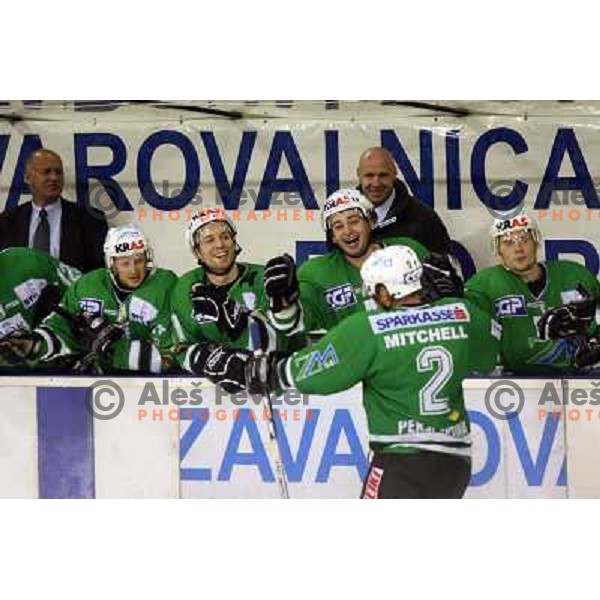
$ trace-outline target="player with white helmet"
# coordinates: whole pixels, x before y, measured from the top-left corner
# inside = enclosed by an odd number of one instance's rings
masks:
[[[110,229],[105,240],[104,249],[106,267],[89,272],[68,288],[57,311],[49,315],[35,332],[39,336],[30,357],[45,362],[61,356],[76,355],[84,357],[101,373],[119,373],[133,371],[160,373],[165,369],[167,348],[171,345],[170,328],[170,292],[176,281],[176,275],[171,271],[155,267],[152,249],[145,234],[135,226],[128,225]]]
[[[485,313],[463,298],[440,298],[432,302],[424,297],[421,284],[422,264],[415,251],[408,246],[398,245],[375,250],[363,263],[361,273],[364,289],[376,304],[373,311],[356,311],[334,327],[316,344],[288,356],[272,353],[267,355],[235,354],[222,347],[211,349],[211,364],[206,375],[216,382],[225,379],[247,387],[251,393],[281,392],[292,387],[303,393],[326,395],[342,391],[362,381],[370,444],[373,456],[362,494],[363,498],[458,498],[462,496],[470,480],[470,439],[462,392],[462,381],[471,371],[490,372],[495,367],[498,348],[498,325]]]
[[[479,272],[468,281],[465,288],[467,296],[502,323],[502,365],[509,371],[528,374],[543,374],[568,372],[582,365],[579,355],[583,338],[594,333],[596,327],[587,314],[576,329],[577,335],[562,336],[566,330],[573,330],[573,324],[557,319],[555,311],[543,316],[548,311],[553,311],[573,302],[579,302],[589,295],[596,296],[600,288],[597,279],[586,267],[568,260],[542,261],[539,257],[542,235],[536,222],[528,215],[523,213],[516,216],[494,220],[491,229],[491,239],[494,252],[499,264]],[[565,314],[562,310],[558,315]]]
[[[234,223],[222,208],[203,208],[193,215],[187,227],[185,235],[187,244],[198,263],[197,267],[180,277],[173,291],[173,324],[177,339],[188,347],[186,352],[180,356],[180,362],[185,369],[199,375],[203,375],[204,359],[195,346],[204,342],[215,342],[242,349],[273,349],[289,341],[284,339],[279,340],[277,334],[268,324],[261,314],[268,311],[269,305],[264,289],[264,266],[237,261],[241,250],[237,242],[237,233]]]
[[[329,250],[326,254],[309,259],[298,268],[296,288],[291,283],[296,281],[295,266],[290,257],[279,257],[268,262],[265,267],[266,292],[269,297],[275,326],[282,328],[278,323],[280,315],[278,308],[282,306],[287,312],[282,313],[289,320],[290,307],[299,297],[303,318],[301,322],[307,331],[328,330],[348,316],[359,310],[363,310],[365,300],[361,287],[360,268],[368,257],[379,248],[401,244],[411,246],[420,258],[424,259],[429,253],[420,243],[408,238],[389,238],[383,241],[376,241],[373,237],[373,206],[357,189],[339,189],[326,199],[322,210],[321,221],[326,234]]]

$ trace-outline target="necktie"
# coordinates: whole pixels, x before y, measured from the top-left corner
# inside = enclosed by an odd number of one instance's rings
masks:
[[[50,229],[46,210],[42,208],[39,214],[38,224],[34,236],[33,243],[33,247],[39,250],[49,253],[50,247]]]

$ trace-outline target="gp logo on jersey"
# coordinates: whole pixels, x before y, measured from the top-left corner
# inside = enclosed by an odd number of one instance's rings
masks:
[[[357,304],[356,296],[352,284],[346,284],[344,285],[329,289],[325,291],[325,295],[326,301],[330,308],[337,311]]]
[[[103,313],[103,301],[93,298],[81,298],[78,302],[80,309],[89,317],[93,318],[98,317],[102,317]]]
[[[501,298],[495,302],[496,315],[499,317],[527,316],[527,312],[525,304],[525,298],[521,295],[514,295],[512,296],[506,296]]]
[[[390,313],[370,316],[369,319],[372,329],[376,333],[381,333],[401,329],[424,325],[435,325],[449,323],[461,323],[470,321],[470,316],[464,304],[456,304],[448,305],[423,309],[417,309],[403,310]]]

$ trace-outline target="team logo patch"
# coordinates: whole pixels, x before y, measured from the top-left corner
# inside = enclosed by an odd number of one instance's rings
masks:
[[[300,374],[296,379],[299,381],[333,367],[339,363],[338,358],[334,347],[332,343],[329,343],[323,352],[315,350],[297,359],[301,370]]]
[[[40,296],[42,289],[47,285],[47,281],[44,279],[37,279],[33,278],[25,281],[14,288],[15,295],[17,296],[23,306],[28,309],[32,307],[36,303]]]
[[[95,298],[81,298],[78,303],[80,308],[87,316],[92,318],[99,317],[103,317],[103,301]]]
[[[380,333],[392,331],[424,325],[437,325],[470,322],[470,316],[464,304],[458,303],[449,305],[426,308],[404,310],[388,313],[369,316],[370,325],[374,333]]]
[[[329,289],[325,291],[325,298],[329,307],[337,311],[357,304],[356,296],[352,284],[346,284],[344,285]]]
[[[131,321],[143,324],[148,324],[154,320],[158,314],[158,310],[150,303],[134,296],[131,300],[129,307],[129,317]]]
[[[496,315],[499,317],[527,316],[527,313],[525,299],[523,295],[512,295],[503,297],[496,301],[495,304]]]

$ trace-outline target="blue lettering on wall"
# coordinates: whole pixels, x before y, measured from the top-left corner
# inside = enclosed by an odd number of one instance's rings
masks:
[[[526,196],[528,185],[522,181],[516,179],[508,194],[497,194],[493,192],[505,191],[509,185],[509,181],[488,182],[486,172],[486,159],[489,148],[498,143],[504,143],[509,145],[517,155],[525,152],[529,149],[527,143],[521,134],[513,129],[503,127],[489,130],[479,137],[474,146],[471,158],[471,177],[473,188],[481,202],[486,206],[495,210],[511,210],[520,204]]]
[[[559,425],[559,419],[548,416],[546,417],[537,458],[534,460],[530,451],[528,442],[519,415],[507,420],[523,470],[528,485],[533,486],[538,486],[542,485],[544,476],[546,472],[549,459]]]
[[[200,183],[200,166],[196,150],[188,137],[178,131],[161,130],[149,136],[143,143],[138,152],[137,173],[138,185],[144,199],[156,209],[168,211],[173,210],[178,210],[184,207],[196,196]],[[153,156],[156,150],[162,145],[171,145],[177,147],[182,153],[185,164],[185,178],[182,190],[176,197],[165,197],[158,192],[151,178],[151,165]]]
[[[328,245],[326,241],[297,241],[295,244],[296,263],[298,267],[312,256],[325,254],[328,250]]]
[[[589,170],[573,129],[560,127],[557,131],[548,162],[534,206],[535,209],[547,209],[551,201],[552,193],[556,190],[581,190],[587,209],[600,209],[600,202]],[[565,155],[568,155],[576,177],[558,177]]]
[[[119,211],[131,211],[132,207],[119,183],[114,179],[114,175],[118,174],[124,169],[127,159],[127,149],[123,141],[119,136],[108,133],[99,133],[85,134],[74,134],[74,141],[77,201],[81,204],[90,205],[90,198],[89,179],[97,179]],[[88,165],[87,149],[95,147],[107,148],[112,151],[113,157],[112,161],[106,165]]]
[[[246,180],[250,162],[257,135],[257,131],[247,131],[243,132],[232,181],[229,182],[213,132],[205,131],[200,133],[214,177],[215,183],[225,209],[229,210],[238,209]]]
[[[250,417],[251,409],[240,409],[238,418],[234,420],[233,426],[218,475],[218,481],[230,481],[233,469],[237,465],[253,465],[258,468],[263,481],[270,482],[274,482],[274,476],[263,443],[262,443],[256,421]],[[252,448],[252,452],[240,452],[239,449],[242,437],[244,432],[246,432]]]
[[[366,476],[368,468],[368,461],[365,455],[349,410],[347,409],[336,409],[334,415],[331,427],[329,431],[315,481],[317,483],[326,483],[329,478],[331,469],[335,466],[354,466],[357,470],[359,476],[362,482]],[[337,453],[336,451],[342,432],[344,433],[350,448],[350,453]]]
[[[381,144],[390,151],[398,165],[400,171],[408,186],[416,197],[430,206],[434,208],[433,162],[432,139],[432,132],[428,130],[420,130],[419,134],[420,154],[420,179],[417,175],[399,139],[394,130],[381,130]]]
[[[209,413],[207,409],[199,408],[200,409],[184,410],[180,412],[180,420],[192,420],[190,425],[182,436],[180,442],[180,462],[183,462],[189,451],[206,426],[209,419]],[[210,468],[202,468],[197,467],[193,468],[180,468],[180,480],[210,481],[212,477],[212,473]]]
[[[461,187],[460,154],[460,130],[452,130],[447,132],[445,137],[447,193],[447,207],[451,210],[458,210],[462,208]]]
[[[285,131],[277,131],[274,136],[261,183],[256,206],[256,210],[264,210],[269,208],[272,195],[276,192],[299,192],[305,209],[319,209],[305,169],[291,132]],[[288,163],[293,178],[279,179],[278,174],[281,162],[284,155]]]
[[[282,425],[281,419],[278,419],[277,428],[277,432],[283,465],[289,482],[301,482],[304,475],[309,454],[320,414],[320,409],[311,409],[312,419],[305,419],[302,431],[299,447],[295,459],[292,456],[288,438]],[[275,410],[274,415],[279,414]]]
[[[489,417],[479,411],[468,411],[472,426],[477,425],[483,429],[487,443],[487,456],[484,465],[477,473],[473,472],[471,477],[470,486],[476,487],[488,483],[496,473],[498,469],[501,455],[500,451],[501,445],[499,434],[497,428]]]
[[[340,175],[339,170],[340,166],[339,155],[339,135],[337,130],[328,130],[324,132],[325,142],[325,169],[326,197],[340,189]]]
[[[475,264],[470,254],[463,244],[454,240],[451,240],[450,245],[450,253],[459,261],[463,277],[465,281],[475,274],[476,270]]]
[[[585,265],[594,275],[598,275],[600,267],[600,261],[597,250],[593,244],[584,240],[554,239],[545,241],[545,254],[546,260],[555,260],[559,258],[561,254],[579,254],[585,259]]]
[[[28,157],[31,153],[43,147],[39,136],[34,134],[26,134],[23,138],[16,165],[6,204],[6,208],[12,208],[17,206],[21,195],[30,192],[29,188],[25,182],[25,164]]]

